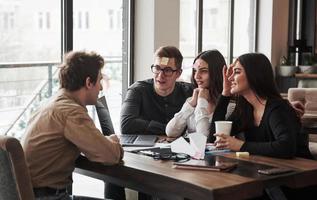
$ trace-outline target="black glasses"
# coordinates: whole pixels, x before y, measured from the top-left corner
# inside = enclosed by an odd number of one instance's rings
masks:
[[[152,65],[151,67],[151,71],[155,74],[159,74],[160,72],[164,72],[162,73],[166,76],[172,76],[173,73],[179,70],[177,69],[175,70],[170,67],[161,68],[159,65]]]
[[[184,153],[179,153],[169,152],[167,153],[160,153],[153,155],[153,158],[156,160],[172,160],[176,162],[184,162],[190,160],[190,156],[189,155]]]

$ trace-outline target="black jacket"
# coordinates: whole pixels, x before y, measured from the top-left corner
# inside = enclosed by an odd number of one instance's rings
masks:
[[[229,121],[233,121],[231,135],[236,135],[237,137],[241,137],[241,132],[243,132],[245,142],[240,150],[242,151],[246,151],[252,154],[284,158],[290,158],[295,156],[308,158],[312,158],[308,146],[307,135],[301,132],[301,124],[295,112],[287,100],[279,99],[268,99],[266,104],[264,113],[261,121],[258,127],[254,125],[245,130],[241,130],[241,126],[243,119],[241,117],[237,116],[235,111],[228,119]],[[219,120],[225,120],[226,109],[230,99],[229,97],[221,96],[219,100],[213,116],[213,122]],[[247,114],[251,116],[249,119],[253,119],[253,110],[250,110]],[[214,132],[214,125],[212,125],[212,132]]]
[[[152,134],[161,135],[165,134],[165,129],[166,125],[174,116],[174,114],[178,112],[188,97],[192,96],[193,89],[192,84],[183,82],[176,82],[174,91],[169,95],[165,97],[160,96],[155,92],[154,87],[153,79],[147,79],[149,80],[135,82],[128,90],[124,101],[122,106],[121,115],[121,132],[124,134]]]

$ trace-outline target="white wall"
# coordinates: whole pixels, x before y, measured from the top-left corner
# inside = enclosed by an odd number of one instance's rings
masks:
[[[257,51],[265,54],[271,61],[274,69],[278,65],[281,56],[287,56],[288,40],[288,26],[289,4],[289,0],[266,0],[264,1],[259,1],[259,6],[258,35],[258,47]]]
[[[134,81],[141,80],[153,77],[150,67],[154,60],[153,56],[155,51],[158,47],[168,45],[179,46],[179,0],[139,0],[135,2],[135,45],[134,49],[135,53],[134,70]]]

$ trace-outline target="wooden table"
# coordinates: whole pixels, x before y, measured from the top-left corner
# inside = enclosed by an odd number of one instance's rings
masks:
[[[236,159],[239,163],[237,168],[229,172],[219,172],[195,170],[177,169],[172,168],[172,161],[157,161],[150,157],[131,153],[125,151],[124,162],[116,166],[105,166],[101,164],[88,161],[86,158],[82,157],[77,161],[75,172],[85,175],[139,191],[147,193],[161,198],[170,199],[216,199],[243,199],[255,197],[262,195],[265,189],[283,185],[295,188],[305,187],[311,185],[317,185],[317,161],[308,160],[299,158],[289,160],[272,158],[260,156],[251,156],[247,158],[236,158],[235,153],[228,153],[223,155],[228,158]],[[296,171],[287,174],[270,176],[262,175],[258,174],[256,170],[266,165],[292,168]]]

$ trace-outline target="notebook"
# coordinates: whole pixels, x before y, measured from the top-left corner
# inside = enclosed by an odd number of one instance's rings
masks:
[[[97,114],[103,134],[106,135],[115,134],[113,126],[114,127],[112,122],[107,104],[107,102],[104,96],[100,98],[99,97],[96,107]],[[138,146],[142,147],[143,146],[145,147],[154,146],[156,141],[157,137],[156,135],[134,135],[124,134],[119,136],[121,145],[124,146]]]

